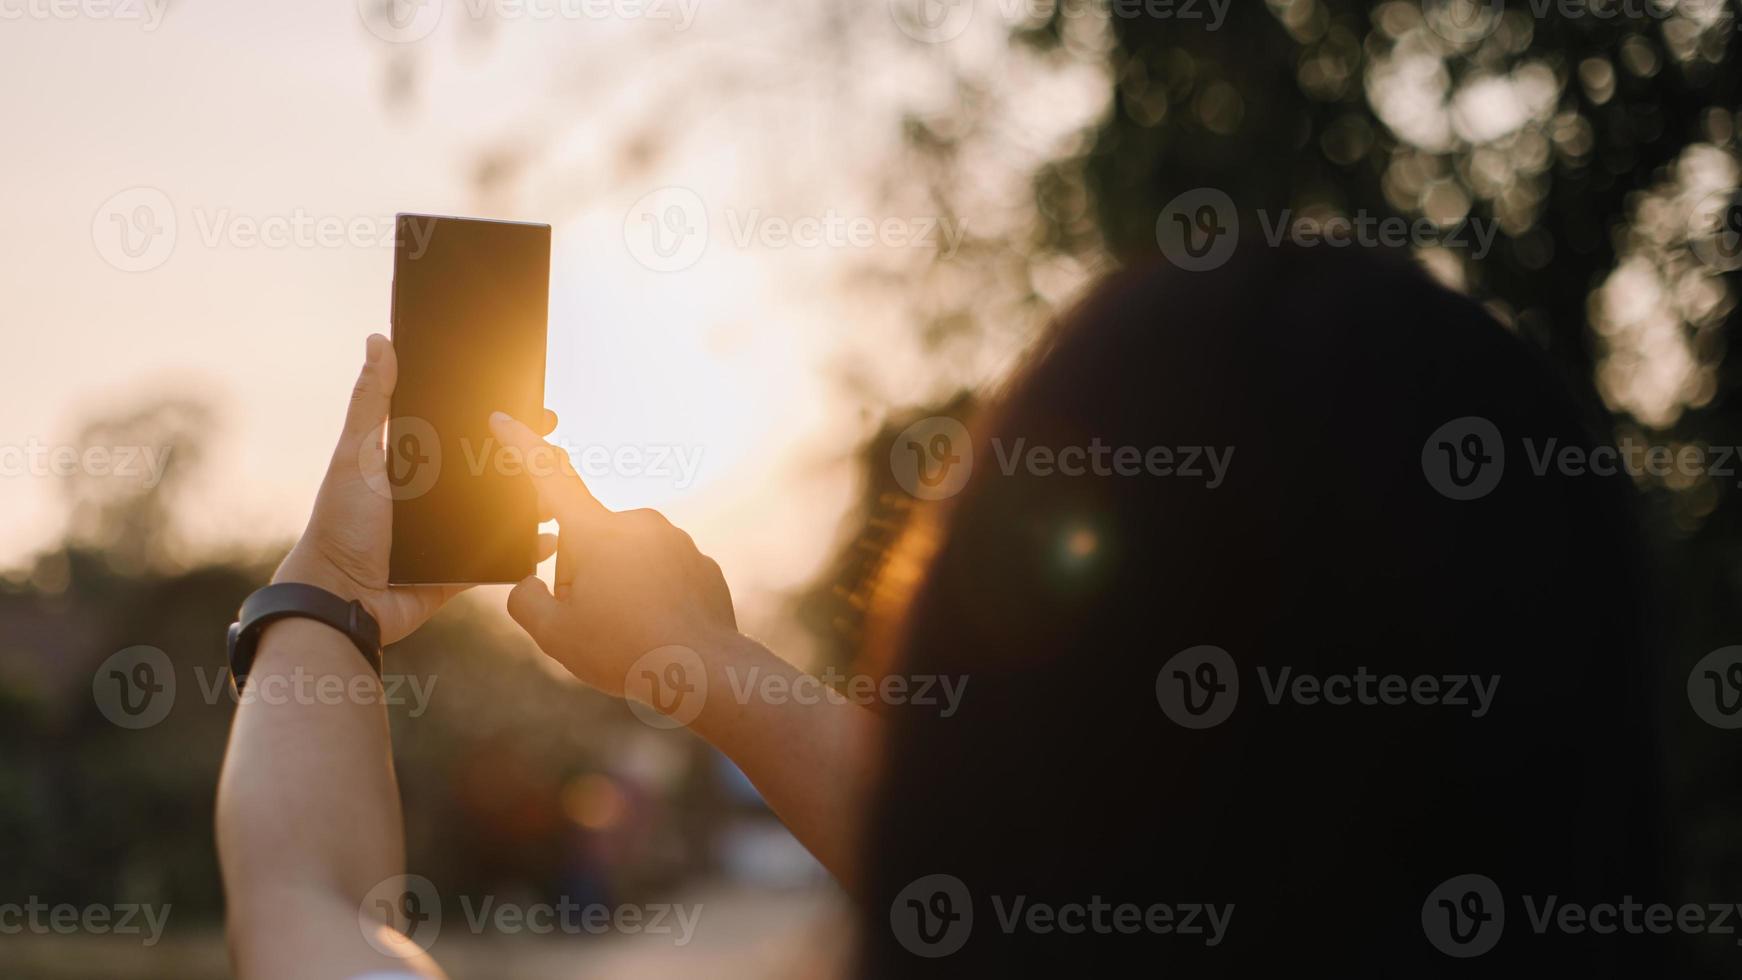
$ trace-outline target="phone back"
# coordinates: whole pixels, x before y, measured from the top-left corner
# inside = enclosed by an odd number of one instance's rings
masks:
[[[531,484],[489,431],[489,414],[502,410],[536,427],[542,417],[550,258],[550,226],[421,215],[398,215],[391,329],[399,371],[386,436],[388,482],[393,504],[389,581],[396,584],[513,582],[533,573],[537,532],[536,498]]]

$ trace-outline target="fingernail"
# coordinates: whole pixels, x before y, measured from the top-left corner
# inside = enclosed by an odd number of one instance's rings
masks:
[[[379,335],[371,334],[366,340],[366,363],[373,364],[379,360],[380,354],[380,345],[376,342]]]
[[[498,411],[491,414],[490,419],[491,424],[505,424],[511,421],[511,417],[504,412]]]

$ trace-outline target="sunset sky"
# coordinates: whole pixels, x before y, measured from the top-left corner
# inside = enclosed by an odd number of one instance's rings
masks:
[[[749,603],[804,582],[826,554],[858,480],[850,455],[887,406],[848,399],[835,377],[844,358],[875,372],[892,403],[931,395],[896,309],[869,309],[839,289],[851,267],[951,230],[924,227],[923,215],[883,213],[870,193],[899,136],[898,116],[938,52],[902,34],[887,10],[800,4],[708,3],[685,10],[675,3],[632,17],[475,17],[476,2],[403,9],[412,19],[382,21],[373,0],[289,4],[187,0],[162,7],[74,6],[72,18],[20,1],[0,26],[8,179],[0,184],[0,297],[11,356],[0,396],[0,445],[64,445],[85,419],[166,393],[199,394],[221,409],[209,457],[180,517],[195,544],[286,540],[302,525],[370,331],[387,332],[391,250],[385,230],[397,210],[543,221],[554,225],[548,402],[564,419],[557,436],[570,446],[677,446],[702,460],[694,478],[597,479],[595,489],[613,507],[660,506],[718,558]],[[60,537],[62,478],[28,474],[0,478],[0,564],[15,565]],[[901,86],[835,60],[820,38],[854,28],[856,58],[902,60]],[[685,254],[649,252],[654,225],[699,217],[708,230]],[[149,250],[128,252],[119,234],[174,222]],[[901,234],[849,241],[847,228],[894,217]],[[473,178],[482,167],[507,176],[484,191]],[[404,44],[382,38],[400,28],[429,34]],[[959,57],[996,57],[966,37]]]

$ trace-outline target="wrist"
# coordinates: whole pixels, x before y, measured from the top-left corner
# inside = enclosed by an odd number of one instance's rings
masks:
[[[362,589],[354,579],[324,559],[306,552],[300,542],[284,559],[272,576],[271,584],[298,583],[317,587],[347,601],[359,601],[374,615]]]
[[[380,672],[381,651],[379,625],[358,601],[343,599],[318,586],[298,581],[280,581],[254,592],[243,603],[229,631],[227,645],[234,686],[240,695],[262,653],[280,648],[285,634],[302,637],[290,645],[312,654],[325,647],[352,647],[374,674]]]
[[[251,676],[281,672],[287,667],[298,665],[321,672],[343,676],[351,674],[373,674],[367,662],[358,656],[354,646],[344,632],[331,625],[304,617],[286,617],[267,624],[261,629]]]
[[[698,650],[707,676],[707,696],[702,709],[689,727],[697,734],[724,751],[728,750],[734,733],[740,729],[746,715],[756,714],[754,690],[747,702],[738,695],[748,678],[759,678],[793,671],[789,665],[756,640],[736,631],[722,633],[702,644]]]

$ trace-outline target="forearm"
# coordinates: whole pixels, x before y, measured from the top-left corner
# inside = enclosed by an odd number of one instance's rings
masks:
[[[356,907],[374,885],[402,872],[404,844],[400,806],[391,760],[388,727],[378,679],[346,636],[311,620],[287,619],[267,626],[260,639],[257,656],[235,716],[218,792],[217,838],[233,933],[240,952],[273,941],[287,921],[286,902],[324,903],[348,911],[354,923]]]
[[[779,678],[777,689],[789,691],[805,674],[757,643],[741,636],[710,650],[704,659],[709,677],[704,708],[690,727],[739,766],[794,836],[849,890],[858,882],[854,858],[869,754],[866,749],[876,738],[877,716],[863,707],[835,694],[816,698],[766,697],[768,679]]]

